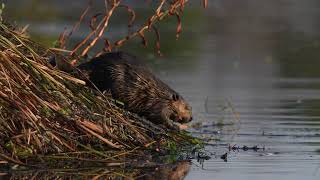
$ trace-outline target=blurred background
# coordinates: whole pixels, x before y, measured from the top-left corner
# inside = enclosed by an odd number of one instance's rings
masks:
[[[190,130],[194,135],[204,138],[216,138],[205,149],[213,158],[203,162],[194,161],[186,179],[232,179],[243,180],[251,178],[268,179],[272,178],[301,179],[319,179],[320,175],[320,30],[320,0],[299,0],[211,0],[207,9],[202,8],[200,1],[194,1],[186,7],[182,20],[183,29],[179,39],[175,39],[176,17],[164,21],[160,24],[162,57],[157,56],[154,47],[154,35],[150,32],[148,48],[144,48],[139,37],[119,49],[143,57],[156,73],[166,82],[188,100],[193,108],[194,126]],[[53,45],[64,28],[71,29],[88,2],[84,0],[75,1],[53,0],[7,0],[4,15],[8,19],[20,25],[29,25],[28,31],[33,39],[49,47]],[[124,10],[115,13],[106,34],[109,39],[116,40],[128,33],[127,23],[129,18]],[[128,0],[124,3],[131,5],[136,10],[137,18],[134,28],[142,24],[151,13],[152,1]],[[70,48],[90,31],[85,24],[71,39]],[[228,145],[265,147],[265,150],[229,151]],[[94,3],[95,13],[101,11],[101,0]],[[228,161],[224,162],[219,156],[228,152]]]

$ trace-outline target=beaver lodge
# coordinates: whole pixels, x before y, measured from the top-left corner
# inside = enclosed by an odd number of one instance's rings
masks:
[[[83,81],[52,67],[48,62],[48,57],[55,53],[32,41],[17,31],[1,23],[0,28],[0,104],[0,157],[4,160],[19,164],[26,164],[28,159],[40,158],[45,159],[48,155],[52,158],[66,159],[75,158],[98,158],[117,159],[117,157],[137,151],[164,151],[169,150],[168,143],[177,143],[184,146],[195,140],[183,133],[170,132],[116,106],[115,102],[108,93],[103,93],[87,87]]]

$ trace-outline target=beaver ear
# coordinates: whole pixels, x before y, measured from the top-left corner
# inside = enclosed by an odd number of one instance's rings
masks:
[[[181,98],[179,96],[178,94],[172,94],[172,100],[177,101]]]

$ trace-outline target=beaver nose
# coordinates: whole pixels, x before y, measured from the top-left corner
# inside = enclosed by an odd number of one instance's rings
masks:
[[[192,115],[191,117],[190,117],[188,122],[192,121],[193,119]]]
[[[192,117],[186,118],[187,117],[181,119],[182,121],[182,123],[187,123],[191,121],[192,121],[193,118]]]

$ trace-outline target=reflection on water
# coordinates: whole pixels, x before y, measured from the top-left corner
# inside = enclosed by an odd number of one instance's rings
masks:
[[[75,166],[76,163],[74,161],[72,167],[80,166],[77,168],[72,168],[68,167],[69,163],[66,163],[62,168],[48,169],[45,168],[13,170],[5,176],[1,175],[0,178],[9,179],[9,178],[14,179],[85,179],[131,179],[128,177],[133,177],[134,179],[153,180],[164,180],[168,179],[175,180],[180,180],[184,178],[187,174],[190,168],[191,164],[189,161],[180,161],[172,164],[154,165],[146,163],[141,162],[141,164],[134,167],[134,168],[124,164],[118,165],[122,163],[105,163],[105,165],[95,166],[87,166],[79,164]]]
[[[319,69],[320,47],[320,1],[316,0],[303,1],[299,0],[272,0],[266,1],[244,0],[211,0],[209,9],[203,14],[199,13],[199,9],[189,9],[190,13],[185,20],[187,24],[178,42],[169,37],[174,36],[174,30],[163,30],[163,39],[169,39],[164,41],[163,50],[165,58],[157,59],[151,54],[151,50],[143,51],[133,43],[124,48],[138,55],[149,57],[151,64],[160,76],[187,99],[193,107],[196,122],[200,122],[200,128],[190,128],[193,134],[205,138],[216,137],[219,141],[212,141],[206,147],[206,151],[212,154],[212,159],[202,162],[193,161],[191,169],[186,179],[248,179],[252,178],[267,179],[273,178],[300,179],[320,179],[320,73]],[[65,18],[57,22],[36,20],[33,27],[33,20],[23,16],[19,21],[31,23],[30,30],[35,37],[50,37],[43,42],[54,39],[64,27]],[[252,150],[229,150],[229,145],[253,147],[257,146],[266,149]],[[70,17],[69,11],[63,9],[58,12],[61,17]],[[223,161],[220,156],[228,152],[227,162]],[[16,1],[10,1],[7,6]]]

